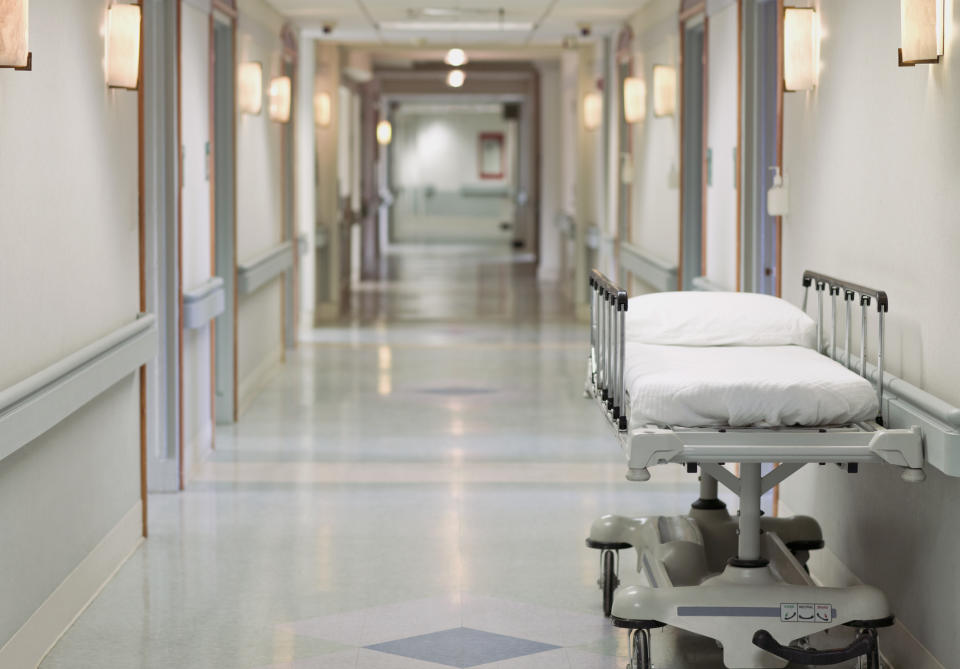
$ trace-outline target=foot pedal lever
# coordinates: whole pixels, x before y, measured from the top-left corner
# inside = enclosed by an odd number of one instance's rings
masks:
[[[837,664],[872,654],[876,649],[876,637],[866,632],[861,632],[852,643],[843,648],[820,650],[810,649],[810,650],[781,645],[768,631],[760,629],[753,636],[753,644],[765,651],[790,662],[803,665],[824,666]]]

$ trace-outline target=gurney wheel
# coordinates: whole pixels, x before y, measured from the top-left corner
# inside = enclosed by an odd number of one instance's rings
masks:
[[[607,617],[611,616],[614,592],[619,585],[619,581],[615,564],[615,553],[611,550],[606,550],[602,553],[601,576],[601,585],[603,600],[603,608],[604,616]]]
[[[631,632],[630,640],[631,656],[631,662],[627,669],[652,669],[652,663],[650,657],[650,638],[648,629],[636,629]]]

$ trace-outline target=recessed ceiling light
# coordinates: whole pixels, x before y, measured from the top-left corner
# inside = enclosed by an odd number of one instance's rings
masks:
[[[445,63],[453,67],[460,67],[468,62],[467,56],[463,49],[457,48],[452,48],[447,53],[444,60]]]
[[[471,21],[470,21],[386,21],[379,24],[380,28],[387,31],[401,31],[434,32],[438,31],[451,32],[528,32],[534,27],[532,22]]]
[[[458,88],[462,87],[465,81],[465,73],[459,69],[454,69],[449,72],[446,79],[447,85],[453,88]]]

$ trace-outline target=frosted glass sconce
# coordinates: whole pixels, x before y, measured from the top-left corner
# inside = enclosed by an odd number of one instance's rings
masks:
[[[386,120],[382,120],[378,122],[376,129],[376,136],[378,144],[385,146],[390,144],[392,140],[392,126],[390,122]]]
[[[583,100],[583,121],[585,129],[593,131],[598,128],[602,121],[602,117],[603,107],[602,98],[599,92],[594,91],[586,94]]]
[[[784,8],[783,44],[784,50],[783,56],[784,66],[783,78],[785,91],[800,91],[812,89],[816,86],[819,54],[819,35],[818,18],[815,10],[811,8],[791,8]]]
[[[108,11],[106,37],[106,49],[107,85],[113,88],[136,89],[138,84],[140,64],[140,37],[141,9],[139,5],[125,4],[113,4]]]
[[[314,105],[315,121],[316,125],[323,127],[328,127],[332,119],[332,102],[330,93],[323,91],[317,93],[314,98]]]
[[[646,113],[646,86],[644,80],[636,77],[628,77],[624,79],[623,88],[623,94],[624,116],[626,122],[633,124],[644,120]]]
[[[653,69],[654,93],[654,117],[664,117],[674,115],[676,107],[677,74],[674,67],[662,65],[655,65]]]
[[[262,65],[258,62],[245,62],[238,65],[238,85],[237,96],[239,111],[246,114],[259,115],[262,108]]]
[[[0,68],[11,68],[19,70],[30,70],[32,65],[32,55],[28,50],[29,28],[29,0],[5,0],[0,3]]]
[[[287,123],[290,117],[291,101],[291,79],[287,76],[280,76],[271,80],[269,91],[269,118],[273,121],[281,123]]]
[[[899,65],[910,66],[920,63],[939,63],[944,51],[944,0],[901,0],[901,45],[899,51]]]

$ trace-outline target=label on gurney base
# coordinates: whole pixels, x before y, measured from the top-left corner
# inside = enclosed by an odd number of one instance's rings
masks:
[[[780,618],[781,622],[825,623],[833,621],[833,608],[831,604],[797,603],[780,603]]]

